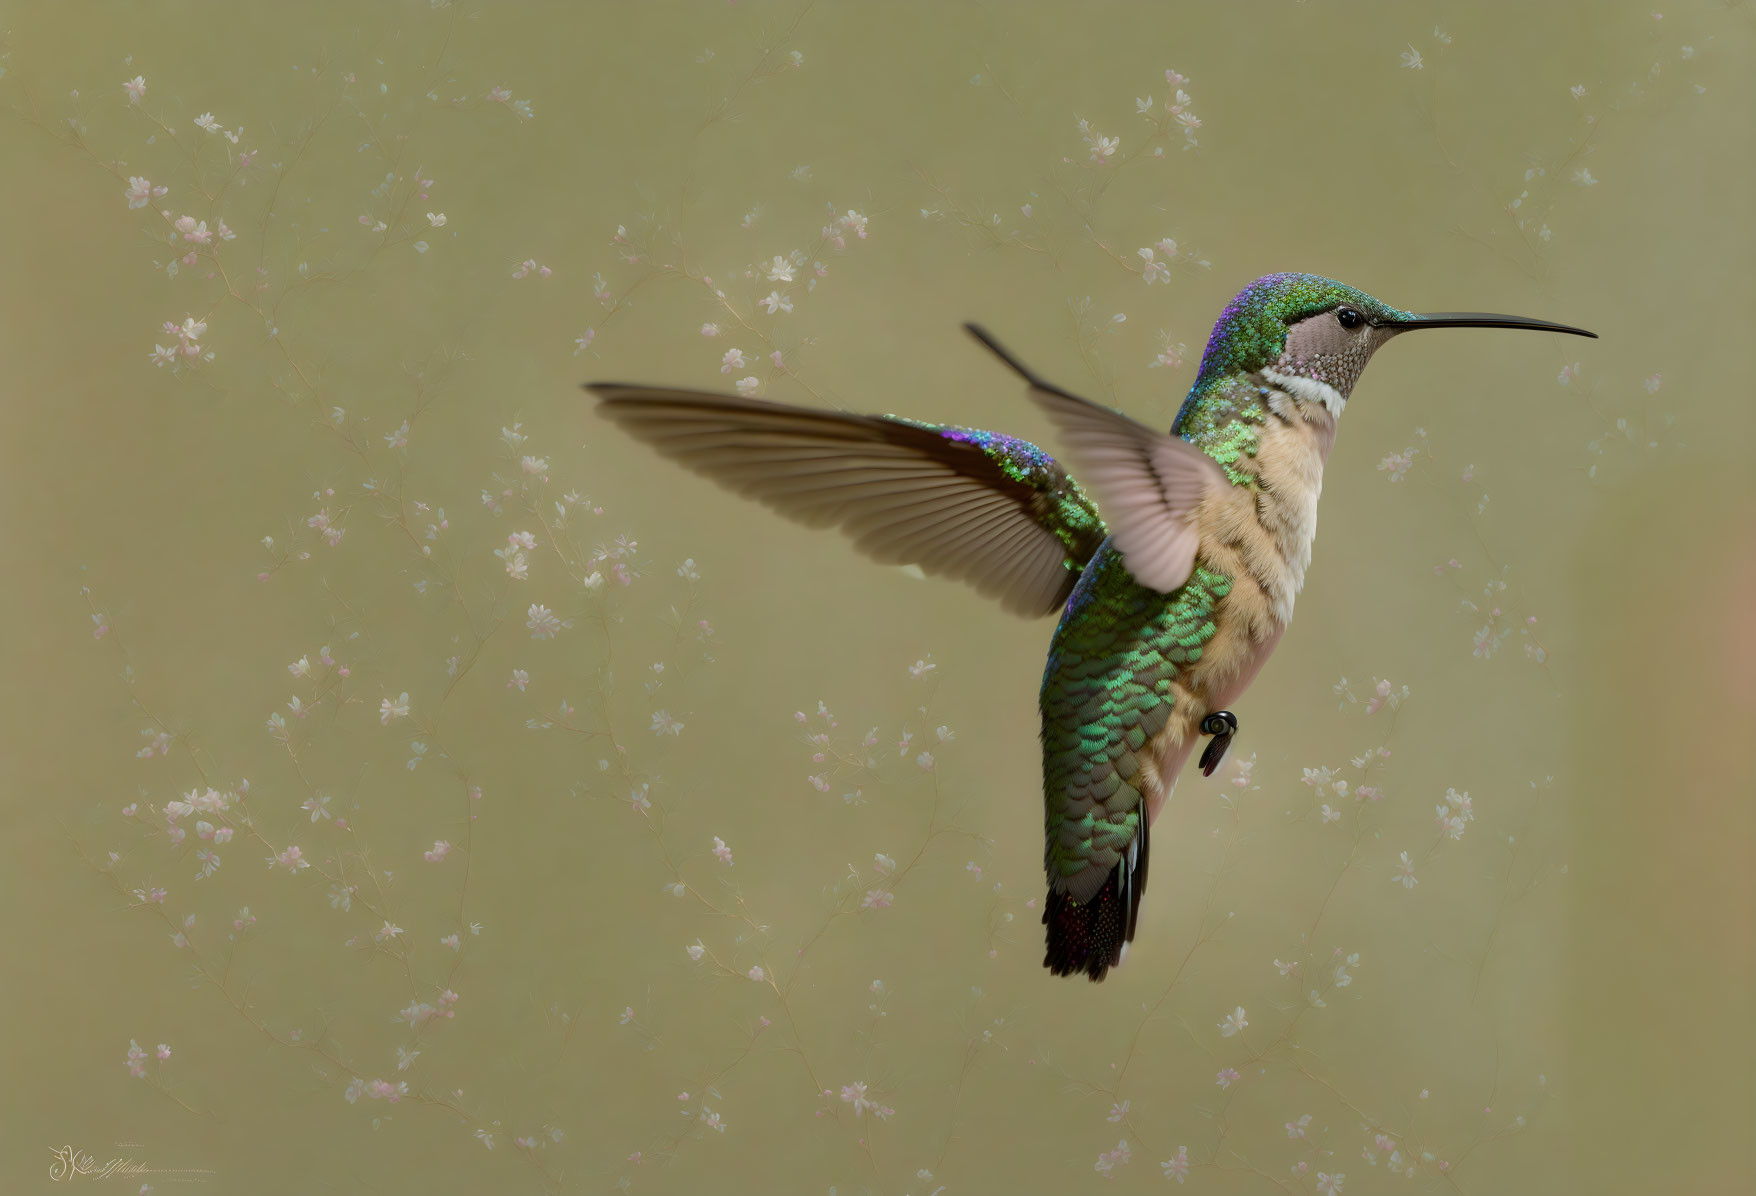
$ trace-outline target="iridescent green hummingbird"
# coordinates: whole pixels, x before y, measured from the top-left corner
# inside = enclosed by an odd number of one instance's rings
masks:
[[[1199,735],[1213,735],[1201,765],[1211,773],[1238,725],[1228,708],[1258,672],[1286,629],[1311,556],[1322,475],[1343,409],[1368,360],[1388,339],[1410,330],[1466,327],[1511,328],[1594,336],[1583,329],[1533,319],[1481,313],[1413,314],[1328,278],[1283,272],[1251,282],[1223,311],[1209,339],[1196,379],[1167,435],[1045,382],[974,324],[965,327],[1021,377],[1060,432],[1079,481],[1036,445],[1001,434],[882,415],[860,415],[701,392],[621,384],[590,384],[601,413],[672,458],[809,526],[840,526],[875,559],[961,579],[1017,614],[1059,614],[1039,694],[1046,836],[1046,968],[1099,980],[1122,961],[1135,932],[1147,873],[1149,833]]]

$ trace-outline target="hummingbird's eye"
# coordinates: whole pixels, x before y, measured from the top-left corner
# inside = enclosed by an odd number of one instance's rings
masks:
[[[1354,329],[1364,323],[1364,317],[1357,311],[1350,307],[1343,306],[1336,310],[1336,317],[1340,325],[1345,329]]]

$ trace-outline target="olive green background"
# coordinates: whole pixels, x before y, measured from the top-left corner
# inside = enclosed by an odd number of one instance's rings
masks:
[[[1377,1192],[1740,1191],[1749,1185],[1753,991],[1749,726],[1756,715],[1756,515],[1750,461],[1752,11],[1747,4],[840,4],[11,5],[4,18],[4,556],[4,940],[0,1189],[34,1193],[90,1183],[220,1192],[996,1192],[1161,1187],[1181,1145],[1192,1191]],[[581,380],[624,377],[723,389],[754,375],[766,397],[1004,429],[1055,448],[1047,423],[957,325],[978,318],[1045,376],[1166,426],[1218,310],[1248,279],[1278,269],[1327,273],[1410,310],[1491,309],[1583,324],[1599,341],[1480,331],[1399,340],[1357,386],[1331,461],[1315,558],[1292,630],[1239,709],[1249,778],[1186,776],[1154,835],[1152,879],[1129,964],[1099,987],[1042,972],[1035,691],[1051,626],[1007,617],[957,585],[908,577],[687,476],[593,419]],[[251,819],[208,879],[152,812],[191,790],[248,780]],[[171,278],[170,219],[187,214],[238,235]],[[54,1150],[204,1173],[52,1180]],[[1384,745],[1375,803],[1301,782]],[[811,784],[818,701],[834,714],[833,751],[878,767]],[[1135,113],[1165,111],[1168,67],[1186,75],[1199,148]],[[285,670],[326,643],[350,670],[341,706],[310,683]],[[147,358],[191,314],[213,359],[175,373]],[[1168,284],[1146,286],[1136,251],[1170,236],[1181,248]],[[1448,788],[1471,794],[1475,819],[1453,843],[1433,823]],[[396,1011],[451,988],[457,1012],[411,1033]],[[522,529],[538,535],[523,582],[491,554]],[[640,576],[624,587],[592,553],[622,535]],[[577,555],[556,555],[555,501],[588,495],[570,518]],[[345,867],[364,887],[345,913],[316,873]],[[398,1102],[344,1096],[352,1078],[409,1083]],[[271,870],[262,845],[301,844],[311,872]],[[523,625],[534,602],[572,621],[551,643]],[[1364,712],[1378,677],[1411,690],[1397,711]],[[1492,607],[1508,637],[1485,659],[1471,648]],[[133,174],[170,190],[138,211],[123,196]],[[276,710],[296,728],[298,764],[264,729]],[[175,738],[168,756],[137,759],[156,717]],[[173,1056],[130,1078],[129,1040]],[[305,521],[347,509],[335,549]],[[783,286],[766,265],[799,249],[807,263]],[[1076,121],[1121,144],[1094,162]],[[381,723],[381,701],[408,692],[411,719]],[[227,940],[242,905],[259,920],[242,947]],[[319,792],[352,832],[299,807]],[[1400,482],[1380,461],[1419,448]],[[1420,884],[1392,880],[1406,849]]]

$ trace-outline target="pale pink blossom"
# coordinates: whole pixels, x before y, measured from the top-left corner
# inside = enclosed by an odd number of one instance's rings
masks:
[[[723,864],[729,867],[733,865],[733,857],[731,849],[719,836],[713,836],[713,855]]]
[[[1400,453],[1393,453],[1383,458],[1378,465],[1379,470],[1388,473],[1390,482],[1400,482],[1412,466],[1413,462],[1413,450],[1406,450]]]
[[[527,613],[527,627],[531,632],[534,639],[552,639],[566,624],[548,608],[541,604],[532,604]]]
[[[125,81],[123,85],[130,103],[138,104],[143,100],[146,90],[146,81],[143,76],[138,75],[133,78]]]
[[[394,719],[405,717],[409,715],[410,706],[408,693],[404,691],[397,699],[384,698],[380,705],[381,725],[387,725]]]
[[[1161,1163],[1164,1176],[1167,1180],[1174,1179],[1180,1184],[1185,1183],[1189,1172],[1189,1163],[1186,1146],[1179,1146],[1176,1157]]]
[[[1101,1153],[1093,1166],[1099,1174],[1109,1176],[1117,1166],[1126,1164],[1131,1159],[1131,1153],[1127,1140],[1123,1138],[1114,1149]]]
[[[286,848],[275,856],[268,859],[270,867],[278,866],[294,873],[309,867],[309,863],[302,858],[302,850],[295,845]]]
[[[183,216],[175,222],[176,229],[182,234],[185,241],[197,244],[207,244],[211,242],[212,235],[205,221],[198,221],[188,216]]]
[[[365,1094],[373,1099],[381,1099],[391,1103],[396,1103],[408,1090],[406,1082],[392,1083],[382,1079],[375,1079],[365,1086]]]
[[[443,861],[452,849],[451,843],[444,840],[436,840],[432,848],[423,853],[423,858],[429,862],[437,863]]]
[[[856,1116],[862,1115],[867,1108],[876,1107],[876,1102],[867,1099],[867,1086],[865,1082],[858,1081],[842,1087],[840,1097],[842,1101],[853,1105]]]

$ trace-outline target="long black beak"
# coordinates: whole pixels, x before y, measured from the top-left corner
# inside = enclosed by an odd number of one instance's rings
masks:
[[[1596,334],[1580,328],[1531,318],[1487,313],[1459,312],[1416,314],[1407,319],[1379,321],[1380,325],[1405,330],[1446,327],[1506,328],[1563,333],[1596,339]]]

